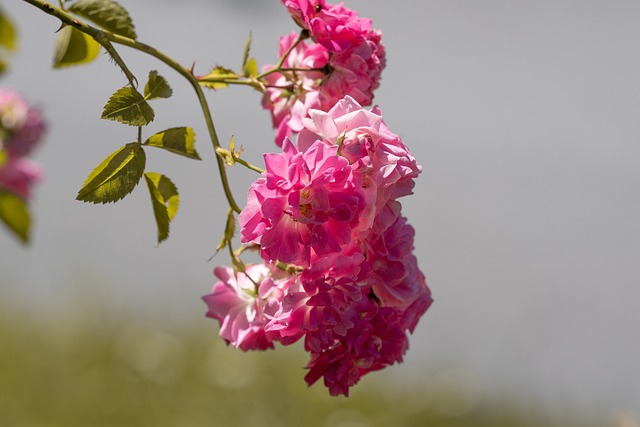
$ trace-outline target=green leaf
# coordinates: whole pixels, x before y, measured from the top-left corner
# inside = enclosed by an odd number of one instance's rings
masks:
[[[54,69],[72,65],[77,65],[92,62],[97,56],[101,46],[89,36],[83,33],[79,30],[70,26],[66,26],[59,31],[56,42],[54,59],[53,64]]]
[[[149,73],[149,77],[144,89],[144,98],[148,100],[159,98],[169,98],[172,94],[172,90],[165,78],[160,75],[154,70]]]
[[[17,39],[15,27],[8,17],[4,13],[1,9],[0,12],[0,45],[4,46],[7,50],[15,50],[17,43]]]
[[[179,195],[176,187],[169,178],[164,175],[152,172],[146,172],[144,175],[150,194],[158,232],[158,244],[167,239],[169,234],[170,224],[171,220],[175,217],[179,206]]]
[[[216,253],[222,249],[232,240],[235,233],[235,225],[236,227],[234,212],[231,208],[228,212],[227,221],[225,227],[225,231],[223,236],[220,242],[216,248]]]
[[[251,57],[248,61],[243,70],[246,77],[252,77],[258,75],[259,72],[257,64],[255,58]]]
[[[129,143],[107,157],[93,170],[84,183],[76,198],[78,200],[95,203],[106,203],[118,201],[123,198],[133,190],[138,183],[143,173],[145,167],[146,159],[145,153],[140,144],[136,143]]]
[[[247,64],[247,62],[249,57],[252,41],[252,33],[250,32],[244,49],[242,63],[242,69],[244,70]]]
[[[0,218],[4,223],[23,243],[27,243],[29,239],[30,223],[30,215],[25,202],[19,195],[5,190],[0,190]]]
[[[165,149],[174,153],[179,154],[194,159],[201,160],[195,148],[195,133],[193,129],[188,127],[177,127],[175,128],[171,128],[155,134],[148,138],[143,144],[146,145]]]
[[[200,85],[215,90],[228,87],[228,84],[223,81],[229,79],[236,79],[239,77],[236,73],[229,69],[219,66],[214,68],[210,73],[204,76],[198,76],[197,78],[199,81]]]
[[[119,4],[112,0],[76,0],[68,10],[89,20],[90,20],[102,28],[115,34],[134,39],[137,37],[131,18],[127,11]]]
[[[104,107],[101,118],[116,121],[133,126],[144,126],[150,123],[154,119],[155,115],[153,110],[141,94],[135,89],[129,86],[125,86],[114,93]]]

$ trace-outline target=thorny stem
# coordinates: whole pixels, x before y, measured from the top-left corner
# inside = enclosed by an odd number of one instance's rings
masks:
[[[266,86],[262,80],[267,76],[274,73],[283,71],[298,72],[324,71],[324,68],[290,68],[282,67],[285,61],[298,44],[309,37],[308,32],[304,29],[299,35],[297,39],[279,59],[278,63],[273,67],[256,76],[243,79],[244,78],[224,78],[216,79],[214,81],[231,85],[245,85],[250,86],[263,93]]]
[[[55,7],[48,3],[40,0],[23,0],[26,2],[59,19],[65,24],[69,25],[90,36],[111,52],[113,48],[109,42],[126,46],[140,51],[156,58],[183,76],[193,87],[204,115],[205,120],[213,147],[216,154],[216,158],[224,192],[230,206],[235,211],[239,213],[241,211],[234,199],[230,188],[223,159],[217,154],[217,150],[220,146],[208,104],[198,81],[190,70],[183,67],[166,55],[149,45],[126,37],[103,31],[80,21],[60,8]],[[129,75],[127,75],[128,80],[132,82]]]

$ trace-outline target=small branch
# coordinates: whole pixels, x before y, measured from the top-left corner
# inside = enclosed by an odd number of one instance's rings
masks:
[[[326,68],[322,67],[320,68],[281,68],[277,71],[282,72],[311,72],[315,71],[320,72],[324,72]]]
[[[261,80],[265,77],[276,72],[281,72],[282,66],[290,54],[296,46],[308,37],[308,30],[302,30],[297,39],[287,50],[282,56],[279,60],[275,67],[264,72],[255,77],[257,80]]]
[[[258,167],[242,159],[235,156],[234,157],[234,161],[248,168],[249,169],[261,174],[267,171]]]
[[[136,88],[138,83],[137,78],[133,75],[115,49],[109,40],[105,37],[105,33],[99,29],[98,32],[97,37],[94,37],[96,41],[102,45],[111,57],[121,69],[124,73],[130,83],[131,87]]]
[[[133,39],[100,30],[85,23],[60,8],[53,7],[49,3],[39,0],[22,0],[59,19],[64,23],[73,27],[90,36],[109,51],[106,46],[112,43],[123,45],[142,52],[154,57],[173,69],[189,81],[195,92],[202,110],[213,147],[215,152],[220,145],[207,101],[197,79],[190,70],[183,67],[166,55],[151,46]],[[216,158],[224,192],[230,206],[235,212],[242,212],[233,197],[224,166],[223,158],[216,154]],[[130,83],[132,74],[128,74],[125,66],[123,69]],[[120,61],[114,57],[117,63],[121,65]],[[115,51],[112,46],[110,50]]]

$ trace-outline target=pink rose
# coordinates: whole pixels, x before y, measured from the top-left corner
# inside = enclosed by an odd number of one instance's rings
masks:
[[[379,87],[382,72],[386,64],[386,56],[384,47],[380,42],[380,32],[372,31],[369,38],[353,44],[349,49],[331,55],[329,62],[331,72],[321,86],[320,95],[321,109],[327,111],[344,96],[350,96],[363,105],[371,105],[374,97],[373,91]]]
[[[317,42],[323,45],[331,52],[341,52],[367,37],[368,32],[372,31],[371,20],[358,17],[357,12],[347,8],[342,4],[332,5],[327,3],[323,0],[281,0],[295,21],[303,28],[309,30],[311,37]]]
[[[373,371],[382,369],[397,362],[401,362],[408,346],[408,342],[401,314],[397,309],[378,306],[375,301],[369,297],[364,297],[352,307],[350,319],[353,325],[344,335],[333,334],[333,344],[318,350],[310,348],[311,359],[308,365],[309,373],[304,377],[309,386],[322,377],[325,385],[333,396],[341,394],[348,396],[349,388],[357,383],[363,375]],[[306,338],[305,345],[309,341],[310,333]]]
[[[243,243],[260,243],[262,259],[270,263],[277,261],[308,265],[312,256],[319,257],[338,252],[351,241],[352,229],[358,225],[359,215],[363,208],[363,197],[354,180],[352,171],[346,159],[336,155],[338,146],[329,147],[319,141],[304,152],[299,152],[290,140],[285,139],[282,154],[265,154],[266,173],[249,188],[247,205],[239,215]]]
[[[376,107],[370,111],[363,109],[361,105],[348,95],[327,112],[319,110],[309,110],[309,118],[304,120],[305,128],[298,137],[298,148],[304,151],[310,142],[320,138],[328,145],[340,144],[340,152],[351,164],[355,174],[363,185],[367,209],[360,227],[366,229],[373,227],[373,232],[380,233],[394,222],[399,214],[400,207],[395,199],[411,194],[414,184],[414,180],[422,170],[401,139],[390,131],[384,123],[380,110]]]
[[[361,253],[355,245],[347,251],[318,259],[304,270],[295,284],[287,289],[280,310],[264,329],[297,338],[304,334],[305,349],[310,353],[309,372],[305,378],[309,385],[322,378],[332,395],[348,395],[350,387],[356,384],[363,375],[401,361],[408,346],[407,331],[412,332],[419,318],[429,306],[431,300],[423,278],[420,272],[415,288],[419,290],[401,307],[386,306],[385,301],[375,292],[376,280],[371,276],[378,274],[370,270],[368,257]],[[399,241],[407,235],[401,233],[397,240],[390,243],[385,253],[389,259],[406,256],[412,249],[412,242],[404,244]]]
[[[319,11],[326,7],[325,0],[281,0],[282,2],[287,8],[294,21],[301,27],[307,29],[309,20],[316,16]]]
[[[366,110],[361,106],[371,103],[386,61],[379,31],[373,29],[369,20],[342,5],[331,5],[322,0],[282,0],[293,18],[305,30],[280,39],[280,56],[291,50],[281,70],[266,77],[263,107],[270,110],[282,153],[264,155],[266,171],[249,188],[246,206],[239,215],[242,243],[260,245],[260,254],[266,265],[248,268],[246,275],[259,277],[251,281],[240,273],[234,279],[230,275],[231,269],[215,269],[221,280],[205,299],[209,306],[209,316],[221,321],[221,336],[241,349],[271,348],[276,340],[286,346],[304,337],[305,350],[310,354],[305,380],[310,385],[322,378],[331,395],[345,394],[366,374],[401,361],[408,346],[408,337],[432,302],[431,293],[413,255],[415,231],[401,214],[400,198],[412,193],[415,180],[422,170],[398,135],[388,129],[378,108]],[[280,263],[295,264],[298,273],[281,279],[275,277]]]
[[[245,273],[239,272],[234,274],[233,269],[228,267],[218,267],[213,271],[220,280],[214,285],[211,293],[202,298],[208,306],[207,317],[214,318],[220,322],[220,336],[226,341],[243,350],[261,350],[273,348],[273,341],[280,339],[280,334],[273,331],[265,331],[264,326],[272,319],[274,314],[280,310],[285,291],[291,283],[290,278],[275,279],[267,266],[260,264],[248,266]]]
[[[379,85],[382,71],[386,64],[386,57],[380,31],[373,29],[369,19],[359,18],[356,12],[341,5],[331,5],[321,0],[282,0],[295,21],[303,28],[309,31],[311,42],[304,40],[297,45],[283,63],[284,68],[295,68],[297,71],[285,71],[267,76],[263,107],[272,111],[273,125],[277,130],[276,143],[280,146],[285,137],[291,137],[303,129],[302,122],[310,109],[329,110],[340,100],[348,95],[363,105],[371,105],[374,96],[373,92]],[[280,39],[280,55],[284,54],[298,38],[294,33]]]
[[[371,235],[368,241],[368,247],[367,258],[371,267],[371,284],[375,294],[385,306],[397,307],[403,310],[408,307],[424,294],[430,295],[422,274],[418,268],[417,260],[413,253],[414,238],[415,232],[404,217],[400,217],[380,235]]]

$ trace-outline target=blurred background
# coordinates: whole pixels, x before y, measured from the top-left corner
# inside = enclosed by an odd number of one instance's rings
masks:
[[[321,384],[307,390],[303,380],[305,357],[300,345],[262,354],[245,354],[223,347],[215,323],[204,318],[205,306],[200,299],[214,284],[213,267],[229,261],[223,254],[211,259],[222,233],[226,210],[203,120],[189,85],[167,67],[122,46],[117,50],[141,80],[154,68],[168,79],[175,96],[153,102],[157,117],[146,135],[174,126],[191,126],[197,131],[201,163],[148,149],[147,169],[167,174],[180,189],[181,205],[168,241],[155,248],[156,231],[148,195],[139,188],[118,205],[94,206],[73,200],[85,177],[105,156],[136,137],[134,129],[99,119],[104,104],[116,89],[127,84],[123,74],[103,55],[93,64],[60,70],[50,69],[58,21],[22,1],[1,3],[19,29],[20,47],[0,85],[14,88],[43,110],[50,128],[35,158],[46,168],[46,180],[37,187],[31,208],[35,221],[31,246],[23,247],[3,229],[0,239],[0,426],[50,425],[310,425],[346,427],[396,425],[469,426],[559,425],[637,427],[640,413],[639,334],[640,221],[640,49],[639,4],[636,0],[418,1],[347,0],[346,4],[383,31],[388,63],[375,99],[392,131],[400,135],[424,168],[413,195],[403,201],[404,212],[416,230],[416,254],[436,300],[415,331],[404,363],[365,377],[348,399],[328,397]],[[278,0],[120,1],[132,15],[139,38],[203,75],[216,64],[238,69],[248,32],[253,32],[253,53],[260,66],[277,61],[277,37],[296,29]],[[259,93],[240,87],[208,93],[220,139],[244,146],[247,160],[262,165],[261,152],[275,150],[269,114],[261,109]],[[240,202],[254,176],[239,168],[230,172]]]

